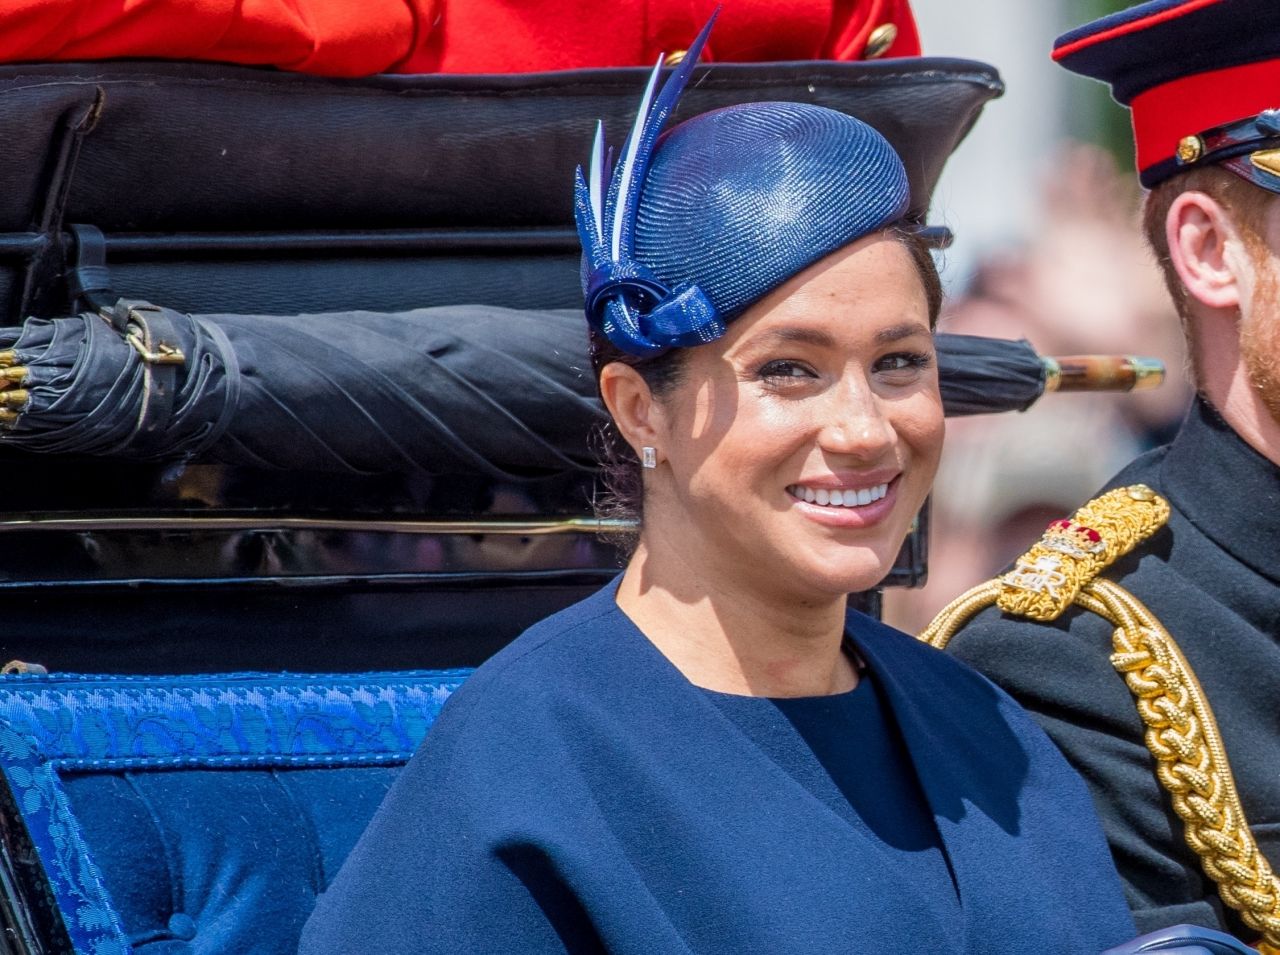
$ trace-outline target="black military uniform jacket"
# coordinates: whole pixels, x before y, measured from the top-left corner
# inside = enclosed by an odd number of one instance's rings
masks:
[[[1280,870],[1280,470],[1241,440],[1206,403],[1198,400],[1174,443],[1135,460],[1108,487],[1145,483],[1168,499],[1173,510],[1167,526],[1105,573],[1147,605],[1179,644],[1213,706],[1251,830],[1273,867]],[[1031,710],[1090,786],[1140,931],[1187,921],[1252,935],[1222,903],[1183,837],[1183,826],[1157,780],[1131,693],[1110,663],[1112,629],[1102,618],[1073,606],[1052,625],[1006,617],[993,607],[976,617],[950,642],[950,650],[992,678]]]

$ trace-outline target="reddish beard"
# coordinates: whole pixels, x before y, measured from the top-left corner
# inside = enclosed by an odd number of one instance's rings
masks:
[[[1280,283],[1276,274],[1280,271],[1280,262],[1264,247],[1251,249],[1256,271],[1257,282],[1251,314],[1241,329],[1240,348],[1251,383],[1276,423],[1280,425]]]

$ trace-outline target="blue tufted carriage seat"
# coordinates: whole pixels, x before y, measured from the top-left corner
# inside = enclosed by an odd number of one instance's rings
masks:
[[[294,953],[302,924],[374,812],[398,770],[410,757],[447,699],[469,670],[338,675],[237,674],[164,677],[23,674],[0,677],[0,888],[17,895],[18,932],[39,941],[39,950],[104,955],[165,955]]]

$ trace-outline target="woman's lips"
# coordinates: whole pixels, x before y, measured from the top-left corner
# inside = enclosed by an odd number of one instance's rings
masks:
[[[788,487],[787,492],[794,502],[794,506],[807,517],[826,526],[851,528],[866,527],[878,523],[893,511],[900,475],[890,480],[877,483],[862,482],[837,486],[822,486],[814,484],[795,484]]]

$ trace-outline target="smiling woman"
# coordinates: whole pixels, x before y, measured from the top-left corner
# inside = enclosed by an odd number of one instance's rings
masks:
[[[644,512],[640,465],[630,445],[619,439],[615,428],[606,428],[604,436],[605,478],[610,495],[596,503],[601,516],[639,522]],[[682,365],[691,352],[685,349],[672,349],[647,358],[633,356],[613,345],[602,333],[593,330],[589,332],[593,366],[598,378],[606,366],[616,363],[633,367],[656,398],[665,399],[681,376]],[[916,231],[901,227],[890,227],[880,238],[898,243],[918,278],[915,282],[908,279],[909,296],[923,296],[924,313],[928,322],[927,334],[932,330],[941,308],[943,294],[940,280],[928,246]],[[790,341],[834,348],[837,343],[825,328],[784,327],[770,332],[780,345]],[[922,349],[917,335],[914,354],[889,355],[887,360],[897,362],[902,372],[912,369],[927,370],[934,366],[931,343]],[[918,320],[883,329],[877,333],[878,344],[888,344],[910,337],[921,330]],[[858,289],[875,288],[874,283],[856,281],[849,287],[842,286],[843,274],[827,279],[837,295]],[[794,312],[806,296],[817,296],[817,289],[797,289],[797,300],[789,306]],[[830,310],[829,304],[816,297],[811,306],[818,315]],[[784,375],[799,377],[805,374],[799,366],[788,366]],[[794,279],[786,283],[788,289],[797,284]],[[634,546],[634,540],[623,540],[624,545]]]
[[[1099,952],[1133,934],[1119,884],[1083,785],[1025,713],[984,679],[924,644],[846,609],[848,592],[870,588],[885,575],[934,477],[944,432],[932,331],[941,298],[931,259],[903,218],[909,199],[903,163],[879,134],[855,118],[812,105],[769,102],[730,107],[692,118],[659,138],[707,31],[659,93],[654,73],[630,137],[610,171],[600,135],[576,195],[593,363],[611,420],[616,473],[644,519],[623,575],[595,596],[536,625],[481,668],[455,695],[309,921],[302,952],[477,953]]]

